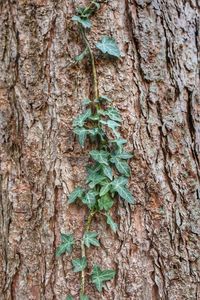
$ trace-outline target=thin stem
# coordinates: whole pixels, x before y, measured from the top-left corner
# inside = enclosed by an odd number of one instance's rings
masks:
[[[91,224],[93,218],[96,212],[93,208],[92,210],[90,210],[87,220],[84,230],[83,235],[83,237],[85,233],[89,231]],[[85,291],[85,271],[84,269],[81,273],[81,288],[80,295],[83,295]],[[84,241],[82,237],[81,246],[81,256],[84,257],[86,256],[86,251]]]
[[[88,49],[90,55],[92,67],[93,86],[94,99],[97,99],[99,97],[98,84],[96,68],[95,64],[95,60],[94,55],[89,43],[88,38],[87,40],[85,29],[81,27],[81,33],[86,46]]]

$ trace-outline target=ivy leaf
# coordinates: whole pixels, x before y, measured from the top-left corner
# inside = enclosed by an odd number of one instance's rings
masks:
[[[84,242],[87,247],[90,247],[91,245],[95,246],[99,246],[100,245],[98,240],[96,238],[98,235],[98,233],[94,232],[86,232],[83,237]]]
[[[89,297],[86,295],[81,295],[80,298],[80,300],[89,300]]]
[[[109,214],[105,215],[107,216],[107,224],[110,225],[111,229],[116,233],[117,229],[118,229],[118,225],[117,225]]]
[[[97,103],[104,103],[109,102],[110,103],[113,101],[111,99],[106,96],[101,96],[94,101]]]
[[[123,185],[127,184],[127,180],[126,182],[124,178],[125,177],[121,177],[117,179],[112,182],[112,185],[113,191],[117,192],[120,196],[122,198],[129,203],[132,204],[134,203],[134,200],[132,195],[128,189]],[[125,184],[124,183],[125,181]]]
[[[92,190],[91,190],[82,198],[82,202],[87,205],[91,210],[92,206],[93,208],[96,202],[96,198],[97,192]]]
[[[88,184],[89,182],[89,187],[92,188],[93,188],[98,184],[105,180],[106,178],[105,176],[97,173],[98,174],[95,174],[88,176],[87,181]]]
[[[74,269],[73,271],[76,272],[80,272],[86,268],[87,266],[87,262],[86,257],[82,257],[81,259],[76,259],[72,260],[72,262]]]
[[[88,130],[86,128],[82,127],[81,128],[79,127],[75,127],[77,128],[73,128],[75,129],[73,130],[76,135],[77,135],[79,143],[83,149],[84,145],[84,144],[88,134]]]
[[[117,58],[121,57],[120,56],[120,51],[118,47],[114,38],[106,36],[104,36],[96,45],[96,46],[102,53],[107,54],[108,54]]]
[[[95,284],[96,287],[99,292],[102,292],[102,290],[104,282],[108,281],[114,278],[116,272],[115,271],[110,269],[104,270],[102,271],[99,266],[95,266],[93,267],[92,276],[92,283]]]
[[[111,162],[115,164],[115,166],[119,173],[121,173],[121,174],[126,176],[127,177],[131,176],[130,175],[130,168],[128,164],[126,163],[128,162],[123,161],[120,159],[116,157],[112,157],[110,160]]]
[[[122,176],[121,176],[117,178],[112,182],[113,189],[114,188],[115,188],[119,186],[126,186],[128,183],[128,179]]]
[[[100,190],[99,194],[100,196],[104,196],[106,193],[107,195],[107,193],[111,188],[111,183],[109,182],[105,182],[107,183],[104,183]]]
[[[73,297],[70,295],[69,294],[66,298],[66,300],[73,300]]]
[[[121,118],[119,112],[116,108],[112,107],[104,111],[104,115],[108,116],[111,120],[119,122],[121,122]]]
[[[92,101],[90,99],[86,98],[84,100],[83,98],[82,104],[85,106],[89,105]]]
[[[72,193],[71,192],[68,198],[68,202],[69,204],[73,203],[78,199],[76,198],[81,198],[82,194],[83,196],[84,189],[80,187],[78,187],[74,189]]]
[[[118,153],[116,154],[117,158],[119,158],[127,160],[133,157],[134,156],[130,153],[126,152],[121,152],[123,153]]]
[[[71,253],[72,249],[72,247],[74,244],[74,239],[72,234],[62,234],[61,232],[61,241],[62,241],[61,245],[57,248],[56,252],[56,256],[58,257],[65,253],[66,252]]]
[[[103,165],[102,170],[105,176],[107,176],[111,181],[113,177],[113,173],[112,168],[111,168],[108,166]]]
[[[91,152],[90,150],[90,154],[93,159],[98,162],[103,164],[108,165],[108,161],[107,161],[109,153],[105,151],[101,150],[100,151],[96,150],[92,150]]]
[[[91,28],[92,25],[91,21],[86,17],[74,16],[73,15],[72,20],[79,23],[80,24],[85,28]]]
[[[118,151],[120,151],[121,152],[123,148],[123,145],[127,143],[127,140],[119,138],[116,139],[111,141],[113,143],[115,143],[118,149]]]
[[[110,210],[114,203],[114,201],[112,199],[109,195],[110,194],[107,194],[105,195],[99,199],[98,198],[98,203],[100,210],[104,210],[103,209],[106,211]]]
[[[74,57],[74,60],[77,62],[81,62],[84,58],[89,52],[88,53],[88,48],[84,48],[86,49],[81,53],[78,55]]]
[[[73,122],[73,126],[76,127],[76,126],[80,127],[84,127],[83,126],[85,122],[91,115],[92,114],[91,109],[87,109],[84,113],[79,115]]]

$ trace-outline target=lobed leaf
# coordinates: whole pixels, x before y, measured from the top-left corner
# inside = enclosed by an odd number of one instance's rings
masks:
[[[72,193],[71,192],[68,198],[68,202],[69,204],[74,203],[79,197],[80,199],[84,192],[84,189],[80,187],[77,187],[77,189],[76,187]]]
[[[107,151],[99,150],[101,151],[97,150],[93,150],[89,152],[91,153],[90,154],[93,159],[98,162],[102,164],[108,165],[108,159],[109,153]]]
[[[96,46],[102,53],[110,55],[114,57],[119,58],[120,56],[120,52],[118,47],[114,38],[106,36],[104,36],[96,45]]]
[[[118,229],[118,225],[117,225],[109,214],[105,215],[107,216],[107,224],[110,225],[111,229],[116,233],[117,229]]]
[[[114,203],[114,202],[108,193],[107,194],[103,196],[99,199],[98,198],[98,203],[100,210],[104,210],[103,209],[106,211],[110,210]]]
[[[73,245],[74,245],[74,239],[72,234],[62,234],[61,232],[61,242],[62,240],[61,246],[60,244],[56,251],[56,256],[58,257],[65,253],[66,252],[71,253]]]
[[[91,190],[82,198],[82,202],[87,205],[90,209],[96,204],[96,198],[97,192],[92,190]]]
[[[104,270],[102,271],[99,266],[95,266],[93,267],[92,276],[92,283],[95,284],[96,287],[99,292],[102,292],[102,290],[104,282],[108,281],[114,278],[116,272],[115,271],[110,269]]]
[[[86,232],[83,237],[84,242],[87,247],[90,247],[91,245],[95,246],[99,246],[100,245],[98,240],[96,238],[98,235],[98,233],[94,232]]]
[[[128,164],[126,164],[128,163],[122,160],[117,157],[112,157],[110,160],[111,162],[115,164],[115,166],[119,173],[126,176],[127,177],[131,176],[130,175],[130,168]]]
[[[77,127],[83,127],[83,124],[84,126],[86,120],[90,117],[92,113],[91,109],[87,109],[84,113],[79,115],[73,122],[73,126],[75,127],[79,126]]]
[[[102,170],[105,176],[107,176],[111,181],[113,177],[113,172],[111,167],[104,165],[102,166]]]
[[[87,266],[87,262],[86,257],[81,257],[83,258],[77,259],[72,260],[73,267],[74,267],[73,271],[76,272],[80,272],[86,268]]]

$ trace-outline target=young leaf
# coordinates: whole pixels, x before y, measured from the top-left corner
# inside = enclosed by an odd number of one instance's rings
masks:
[[[112,157],[110,160],[111,162],[115,164],[115,166],[119,173],[126,176],[127,177],[131,176],[130,175],[130,168],[128,164],[126,163],[128,162],[123,161],[117,157]]]
[[[90,247],[91,245],[95,246],[99,246],[100,245],[98,240],[96,238],[98,235],[98,233],[94,232],[86,232],[83,237],[84,242],[87,247]]]
[[[75,188],[73,192],[71,192],[68,198],[68,202],[69,204],[73,203],[78,199],[76,198],[81,198],[82,194],[83,196],[84,189],[80,187],[76,187],[78,188]]]
[[[80,24],[85,28],[91,28],[92,25],[91,21],[86,17],[74,16],[73,15],[72,20],[79,23]]]
[[[70,295],[69,294],[66,298],[66,300],[73,300],[73,297]]]
[[[117,58],[121,57],[120,56],[120,52],[118,47],[114,38],[106,36],[104,36],[96,45],[96,46],[102,53],[107,54],[108,54]]]
[[[87,109],[84,113],[79,115],[73,122],[73,126],[76,127],[76,126],[81,127],[83,126],[85,122],[91,115],[92,114],[91,109]]]
[[[86,295],[81,295],[80,298],[80,300],[89,300],[89,297]]]
[[[111,188],[111,183],[110,182],[106,182],[101,184],[103,185],[101,188],[99,194],[100,196],[104,196],[106,193],[107,195],[107,193]]]
[[[109,270],[104,270],[102,271],[99,266],[95,266],[93,267],[92,276],[92,283],[95,284],[96,287],[99,292],[102,292],[102,290],[104,282],[108,281],[114,278],[116,272],[113,270],[107,269]]]
[[[61,234],[61,238],[62,242],[60,246],[58,247],[56,251],[56,255],[57,257],[65,253],[66,252],[71,253],[72,249],[73,244],[74,246],[74,242],[73,235],[71,234]]]
[[[108,157],[109,153],[105,151],[101,150],[100,151],[96,150],[92,150],[91,152],[90,150],[90,154],[93,159],[98,162],[103,164],[108,165]]]
[[[96,202],[96,195],[97,193],[95,191],[91,190],[82,198],[82,202],[87,205],[91,210],[92,206],[93,208]]]
[[[82,257],[81,259],[76,259],[72,260],[73,267],[74,267],[73,271],[76,272],[80,272],[86,268],[87,266],[87,262],[86,257]]]
[[[88,48],[84,48],[86,49],[81,53],[78,55],[74,57],[74,60],[77,62],[81,62],[88,53]]]
[[[106,211],[110,210],[114,203],[114,202],[110,196],[108,195],[110,194],[107,194],[103,196],[99,199],[98,198],[98,203],[100,210],[104,210],[103,209]]]
[[[116,233],[117,229],[118,229],[118,225],[117,225],[109,214],[105,215],[107,216],[107,224],[110,225],[111,229]]]
[[[113,172],[111,168],[108,166],[103,165],[102,168],[102,170],[105,176],[107,176],[111,181],[113,177]]]
[[[86,98],[84,100],[83,98],[82,104],[85,106],[89,105],[92,101],[90,99]]]

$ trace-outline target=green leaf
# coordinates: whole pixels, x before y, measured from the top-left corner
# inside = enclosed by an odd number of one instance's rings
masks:
[[[99,266],[95,266],[93,267],[92,276],[92,283],[95,284],[96,287],[99,292],[102,292],[102,290],[104,282],[108,281],[114,278],[116,272],[115,271],[110,269],[104,270],[102,271]]]
[[[82,127],[87,119],[91,116],[92,112],[91,109],[87,109],[84,113],[79,115],[73,122],[73,126],[75,127],[79,126],[77,127]]]
[[[116,108],[112,107],[104,111],[104,115],[108,116],[111,120],[119,122],[121,122],[121,117],[118,110]]]
[[[84,100],[83,98],[82,104],[85,106],[89,105],[89,103],[90,105],[92,101],[90,99],[86,98]]]
[[[81,259],[76,259],[72,260],[73,267],[74,267],[73,271],[76,272],[80,272],[86,268],[87,266],[87,262],[86,257],[82,257]]]
[[[103,175],[99,174],[96,174],[88,176],[87,181],[88,184],[89,182],[89,187],[92,188],[93,188],[98,184],[105,180],[107,178]]]
[[[89,300],[89,297],[86,295],[81,295],[80,298],[80,300]]]
[[[83,127],[79,128],[81,127],[75,127],[74,130],[73,130],[76,135],[77,135],[79,143],[81,146],[82,147],[84,147],[85,139],[86,139],[89,132],[88,129],[87,129]]]
[[[100,196],[104,196],[106,193],[107,195],[107,193],[111,188],[111,183],[110,182],[106,182],[101,185],[103,185],[100,190],[99,194]]]
[[[98,240],[96,238],[98,235],[98,233],[94,232],[86,232],[83,237],[84,242],[87,247],[90,247],[91,245],[95,246],[99,246],[100,245]]]
[[[130,168],[128,164],[126,164],[128,163],[116,157],[112,157],[110,160],[111,162],[115,164],[115,166],[119,173],[121,173],[121,174],[126,176],[127,177],[131,176],[130,175]]]
[[[68,198],[68,202],[69,204],[74,203],[79,197],[80,199],[83,194],[84,190],[84,189],[80,187],[78,187],[74,189],[72,193],[71,192]]]
[[[117,58],[121,57],[120,56],[120,51],[118,47],[114,38],[106,36],[104,36],[96,45],[96,46],[102,53],[107,54],[108,54]]]
[[[87,205],[91,210],[92,206],[93,208],[96,202],[96,198],[97,192],[92,190],[91,190],[82,198],[82,202]]]
[[[123,145],[127,143],[127,140],[119,138],[116,139],[111,141],[111,143],[115,143],[118,149],[118,151],[122,152],[123,146]]]
[[[125,177],[119,177],[119,178],[113,181],[112,184],[113,191],[117,192],[120,196],[122,198],[129,203],[132,204],[134,203],[134,200],[132,194],[130,192],[124,185],[128,184],[127,183],[126,179],[123,178]]]
[[[118,229],[118,225],[117,225],[109,214],[105,215],[107,216],[107,224],[110,225],[111,229],[116,233],[117,229]]]
[[[90,150],[90,154],[93,159],[98,162],[103,164],[108,165],[108,157],[109,153],[105,151],[101,150],[100,151],[96,150],[92,150],[91,152]]]
[[[92,25],[91,21],[86,17],[74,16],[73,15],[72,20],[79,23],[80,24],[85,28],[91,28]]]
[[[131,158],[134,156],[130,153],[126,152],[121,152],[123,153],[118,153],[116,154],[117,158],[125,159],[126,160]]]
[[[114,201],[112,199],[109,195],[110,194],[107,194],[105,195],[99,199],[98,198],[98,203],[100,210],[104,210],[103,209],[106,211],[110,210],[114,203]]]
[[[110,166],[103,165],[102,168],[102,170],[105,176],[107,176],[111,181],[113,177],[113,173],[112,168],[108,167]]]
[[[94,101],[97,103],[103,103],[107,102],[111,103],[113,101],[111,99],[106,96],[101,96]]]
[[[84,48],[86,49],[81,53],[78,55],[74,57],[74,60],[77,62],[81,62],[84,58],[89,52],[88,53],[88,48]]]
[[[73,297],[70,295],[69,294],[66,298],[66,300],[73,300]]]
[[[56,256],[58,257],[66,252],[71,253],[72,249],[72,247],[74,244],[74,239],[72,234],[62,234],[61,232],[61,242],[62,240],[61,246],[60,244],[56,251]]]

